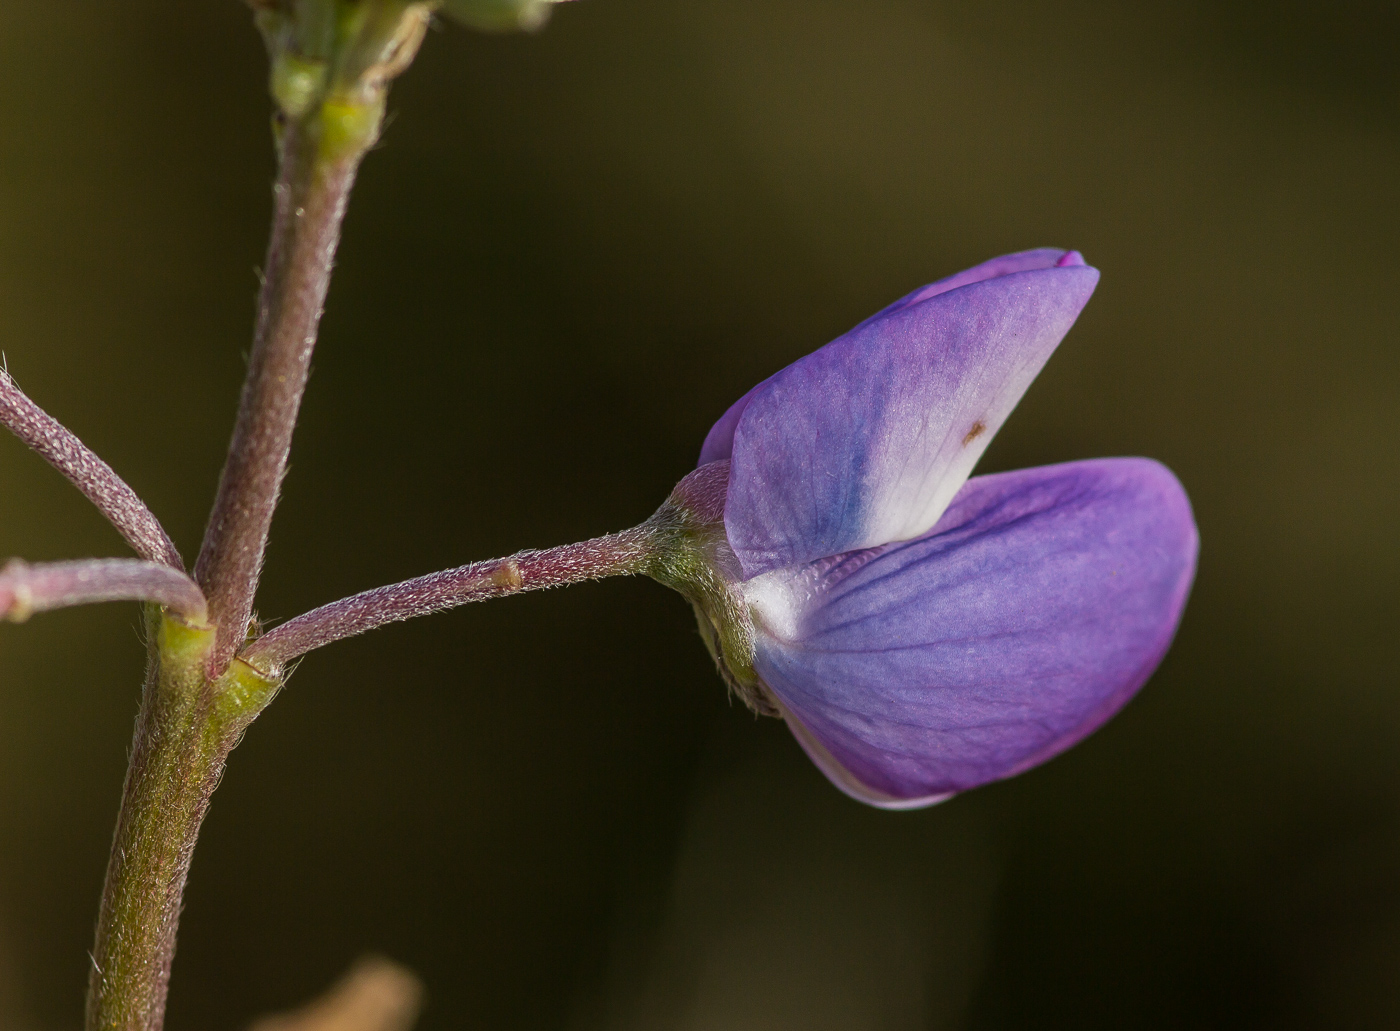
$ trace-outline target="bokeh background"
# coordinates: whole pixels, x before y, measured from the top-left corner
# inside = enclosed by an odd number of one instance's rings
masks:
[[[192,870],[168,1026],[223,1031],[315,995],[363,952],[384,952],[421,973],[429,996],[421,1027],[601,1031],[1395,1027],[1400,1020],[1400,456],[1400,9],[1391,1],[975,0],[582,0],[535,37],[492,38],[442,26],[390,98],[396,116],[357,188],[259,604],[270,619],[409,574],[629,526],[649,514],[693,462],[708,424],[751,385],[917,285],[1010,249],[1080,247],[1104,278],[1081,320],[985,457],[984,471],[1103,455],[1148,454],[1175,468],[1195,502],[1204,542],[1198,582],[1175,648],[1139,698],[1101,733],[1046,767],[918,813],[872,812],[832,790],[779,725],[728,703],[681,600],[650,582],[610,582],[497,602],[378,632],[310,657],[232,757]],[[0,344],[19,383],[127,476],[193,556],[226,444],[246,350],[273,175],[261,44],[236,0],[0,4]],[[79,1026],[91,933],[143,662],[134,607],[105,606],[0,627],[0,1027],[36,1031]],[[0,439],[0,553],[36,560],[124,553],[120,541],[59,476],[8,438]]]

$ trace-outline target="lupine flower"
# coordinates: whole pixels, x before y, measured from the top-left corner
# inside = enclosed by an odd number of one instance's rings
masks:
[[[1194,574],[1198,539],[1188,499],[1172,472],[1148,458],[1097,459],[967,479],[976,461],[1087,302],[1099,278],[1077,252],[1043,249],[1005,256],[917,290],[754,388],[716,423],[703,445],[699,468],[679,484],[669,503],[686,529],[662,576],[694,603],[704,636],[727,683],[756,711],[782,715],[809,756],[839,788],[861,801],[888,808],[914,808],[1025,770],[1072,746],[1117,712],[1155,671],[1175,633]]]

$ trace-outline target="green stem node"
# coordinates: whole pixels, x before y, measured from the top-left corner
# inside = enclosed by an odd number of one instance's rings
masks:
[[[191,625],[147,605],[148,672],[108,868],[92,958],[86,1018],[86,1031],[159,1031],[162,1025],[182,897],[197,834],[228,756],[245,728],[269,702],[280,685],[236,660],[223,676],[211,681],[204,670],[216,637],[213,627]]]

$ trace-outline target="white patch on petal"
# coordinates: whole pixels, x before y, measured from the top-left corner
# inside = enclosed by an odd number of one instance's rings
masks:
[[[1041,292],[1022,289],[1003,297],[994,324],[983,327],[974,347],[960,346],[959,352],[937,376],[951,395],[907,393],[882,414],[883,432],[869,457],[863,476],[868,502],[860,546],[868,547],[920,537],[934,526],[973,471],[978,460],[1072,324],[1080,307],[1054,303]],[[943,360],[935,351],[934,362]]]
[[[786,569],[780,569],[756,577],[743,583],[741,587],[756,627],[768,636],[784,643],[792,643],[800,638],[802,618],[811,594],[811,577]]]
[[[955,423],[947,432],[945,441],[921,439],[913,443],[893,441],[875,463],[868,481],[873,489],[861,546],[870,547],[919,537],[934,526],[968,478],[1007,413],[995,419],[990,413],[977,417],[964,417],[965,427]]]

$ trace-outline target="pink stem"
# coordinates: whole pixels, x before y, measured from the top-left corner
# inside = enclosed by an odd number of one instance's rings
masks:
[[[423,616],[472,602],[593,579],[641,572],[652,552],[653,528],[645,525],[619,533],[542,551],[524,551],[510,557],[474,563],[363,592],[326,605],[292,619],[255,641],[241,656],[251,665],[269,674],[309,651],[388,623]]]
[[[68,479],[102,512],[138,555],[149,561],[183,571],[184,565],[180,555],[157,519],[129,486],[73,434],[23,393],[6,371],[0,370],[0,422]]]
[[[205,598],[195,582],[182,572],[162,564],[132,559],[94,559],[35,564],[31,565],[14,558],[0,570],[0,618],[20,623],[36,612],[91,603],[132,600],[156,603],[167,607],[191,622],[202,624],[208,618]]]
[[[196,567],[196,578],[207,594],[218,633],[210,673],[221,674],[246,636],[268,536],[307,379],[341,225],[360,155],[329,159],[320,158],[316,136],[304,123],[290,122],[284,131],[273,224],[251,356],[230,448]]]

